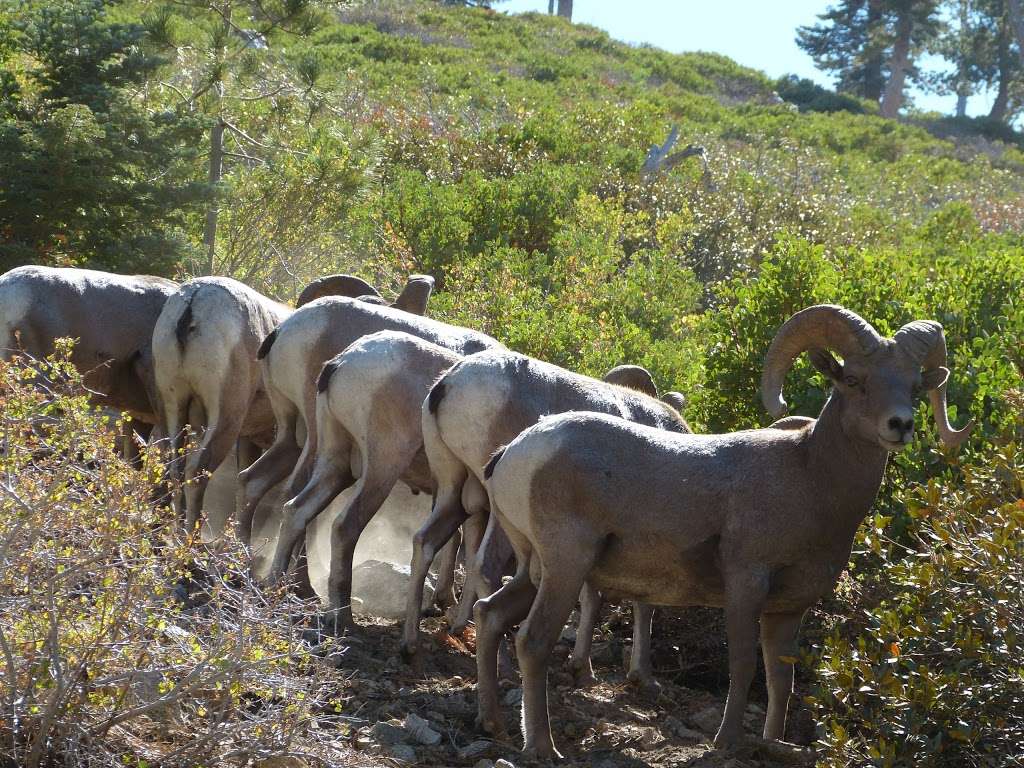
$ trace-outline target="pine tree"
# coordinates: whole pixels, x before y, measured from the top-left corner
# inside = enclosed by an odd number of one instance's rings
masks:
[[[906,82],[922,78],[915,64],[918,54],[930,44],[941,29],[938,14],[939,0],[842,0],[819,17],[822,21],[814,26],[798,28],[798,45],[810,54],[819,68],[835,74],[838,90],[879,102],[882,115],[894,117],[904,104]]]
[[[0,269],[23,263],[84,264],[125,272],[171,273],[190,251],[183,231],[188,217],[208,196],[206,186],[189,180],[197,157],[195,149],[201,124],[181,111],[148,112],[138,98],[138,89],[162,62],[143,51],[143,27],[109,22],[104,0],[54,0],[23,4],[4,18],[8,33],[0,50],[6,74],[0,81],[0,179]]]

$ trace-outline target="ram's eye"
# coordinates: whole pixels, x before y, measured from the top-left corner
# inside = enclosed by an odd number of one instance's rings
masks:
[[[851,388],[857,388],[861,385],[859,379],[853,376],[844,376],[844,384]]]

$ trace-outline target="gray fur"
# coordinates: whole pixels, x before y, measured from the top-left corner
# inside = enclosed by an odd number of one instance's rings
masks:
[[[5,358],[20,349],[34,357],[41,358],[53,352],[55,338],[77,338],[71,361],[85,376],[85,383],[96,395],[95,400],[100,405],[129,413],[141,422],[154,425],[158,422],[151,345],[153,328],[166,300],[178,287],[173,281],[153,276],[125,276],[85,269],[22,266],[0,275],[0,356]]]
[[[424,448],[438,487],[431,517],[416,535],[403,641],[403,653],[413,655],[416,649],[423,582],[432,559],[460,524],[466,521],[467,578],[455,630],[468,620],[475,597],[484,597],[495,590],[511,551],[504,536],[487,516],[488,503],[483,488],[483,469],[495,450],[547,414],[581,410],[606,412],[661,429],[689,433],[689,426],[674,408],[640,391],[580,375],[517,353],[497,349],[472,355],[448,371],[433,388],[423,410]],[[627,366],[611,370],[611,377],[640,384],[650,391],[657,391],[645,370]],[[637,652],[631,672],[633,680],[653,685],[646,652]],[[578,675],[585,680],[592,677],[587,643],[573,656]],[[485,530],[478,547],[472,529]],[[476,547],[480,550],[475,559],[468,556]]]
[[[280,325],[277,335],[261,364],[276,423],[275,441],[262,457],[240,474],[241,485],[237,502],[239,534],[246,541],[250,539],[252,517],[260,500],[279,481],[288,477],[284,490],[286,500],[295,497],[307,483],[317,449],[317,428],[315,415],[316,381],[324,363],[361,337],[382,330],[405,332],[460,355],[502,345],[489,336],[401,310],[342,297],[329,297],[317,300],[299,309]],[[287,519],[282,521],[282,531],[292,532],[279,538],[279,547],[287,547],[301,536]],[[281,575],[281,563],[288,563],[283,550],[270,576],[274,580]],[[411,281],[421,285],[412,292],[422,297],[422,282],[414,276]]]
[[[167,302],[154,328],[153,343],[157,388],[173,457],[172,468],[186,484],[183,494],[185,524],[190,528],[198,522],[208,478],[228,456],[241,437],[263,447],[272,440],[273,418],[263,385],[257,354],[262,342],[292,310],[237,281],[224,277],[204,277],[185,282]],[[196,432],[200,445],[183,461],[177,457],[186,423]],[[179,512],[183,499],[174,499]]]
[[[741,734],[748,689],[755,671],[758,619],[770,693],[764,738],[781,739],[793,680],[792,664],[783,660],[796,654],[797,631],[804,612],[832,588],[847,563],[856,529],[870,509],[881,482],[889,452],[910,444],[913,428],[912,390],[923,381],[920,361],[851,312],[831,307],[825,333],[815,334],[800,313],[779,332],[765,363],[764,402],[770,406],[782,400],[774,386],[784,380],[786,369],[800,351],[845,345],[842,366],[826,353],[811,356],[833,381],[832,393],[817,420],[790,417],[770,427],[719,435],[679,435],[598,413],[566,414],[543,420],[514,439],[496,463],[488,487],[497,518],[511,540],[521,567],[514,579],[482,605],[492,624],[478,624],[478,648],[486,646],[489,626],[503,627],[526,618],[517,635],[518,658],[523,672],[525,749],[545,758],[555,755],[548,719],[544,677],[551,647],[584,582],[612,595],[662,605],[707,605],[725,608],[729,646],[730,690],[716,746],[732,745]],[[480,711],[496,718],[497,699],[487,690]],[[946,379],[924,371],[924,380],[934,386]],[[801,343],[792,344],[792,328],[800,328]],[[839,328],[849,321],[850,334]]]

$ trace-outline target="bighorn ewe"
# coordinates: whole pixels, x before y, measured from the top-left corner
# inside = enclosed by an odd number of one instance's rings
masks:
[[[415,654],[424,577],[436,553],[465,520],[485,520],[489,502],[483,488],[483,467],[495,450],[547,414],[578,410],[593,410],[617,415],[645,424],[677,432],[689,432],[687,424],[674,408],[645,393],[585,376],[512,352],[497,350],[473,355],[450,369],[432,388],[422,410],[424,447],[438,489],[431,517],[415,537],[411,578],[402,648],[407,658]],[[456,625],[462,625],[474,597],[490,594],[495,588],[506,558],[493,554],[502,547],[491,546],[499,536],[492,528],[475,562],[467,562],[467,580]],[[631,665],[631,677],[641,683],[651,684],[644,637],[649,636],[650,611],[633,622],[638,642]],[[645,370],[622,366],[609,373],[610,377],[657,393]],[[578,675],[589,676],[589,654],[585,645],[574,657]],[[592,595],[584,594],[583,627],[597,616]]]
[[[154,276],[125,276],[84,269],[22,266],[0,275],[0,358],[20,349],[37,358],[52,353],[54,339],[65,337],[77,339],[71,361],[84,376],[86,386],[95,393],[98,404],[128,413],[149,426],[158,422],[151,344],[153,328],[166,300],[178,287],[174,282]]]
[[[780,388],[794,359],[806,349],[816,367],[833,382],[832,392],[817,420],[786,420],[778,426],[719,435],[677,435],[600,414],[567,414],[543,420],[496,453],[485,470],[495,512],[516,553],[519,566],[515,578],[477,606],[479,710],[484,725],[500,729],[494,670],[496,637],[521,620],[516,642],[524,684],[523,721],[526,751],[545,757],[556,756],[548,719],[545,676],[549,653],[582,585],[587,582],[606,593],[662,605],[704,605],[725,607],[731,687],[715,745],[728,746],[740,736],[748,691],[756,666],[758,619],[769,692],[764,738],[782,739],[792,684],[798,629],[803,613],[831,588],[848,561],[855,531],[871,506],[880,485],[889,452],[902,449],[911,441],[914,420],[913,397],[917,389],[928,390],[939,435],[951,447],[965,440],[970,427],[954,431],[946,415],[946,345],[940,324],[929,321],[909,322],[889,340],[853,312],[825,304],[800,311],[782,326],[767,352],[761,390],[766,408],[777,417],[786,411]],[[841,364],[826,349],[840,353]]]
[[[378,306],[362,301],[336,297],[317,300],[299,309],[265,339],[259,350],[264,379],[276,421],[274,444],[255,462],[239,474],[240,484],[237,503],[239,534],[246,542],[250,540],[253,515],[259,502],[272,487],[286,477],[285,498],[292,498],[305,486],[318,446],[315,414],[316,382],[324,363],[364,335],[383,330],[403,331],[462,355],[502,345],[484,334],[415,315],[396,307]],[[293,507],[283,510],[281,530],[269,579],[273,580],[283,573],[292,549],[304,530],[292,513]]]
[[[209,475],[217,469],[242,437],[262,446],[269,444],[274,421],[263,388],[256,354],[260,341],[293,310],[232,279],[223,277],[204,277],[185,282],[167,302],[154,328],[153,343],[157,383],[176,474],[184,475],[184,521],[189,531],[198,523]],[[185,458],[183,474],[178,455],[186,423],[201,437],[197,448]],[[180,508],[180,499],[175,498],[175,506]]]
[[[185,458],[183,474],[179,458],[172,464],[184,480],[185,525],[190,530],[198,522],[209,477],[217,469],[242,438],[242,448],[249,449],[251,443],[265,448],[273,438],[274,419],[266,395],[256,354],[262,340],[294,310],[228,277],[201,277],[183,284],[165,304],[152,335],[157,388],[164,412],[164,419],[173,455],[181,444],[183,427],[188,424],[202,436],[197,450]],[[333,290],[354,296],[380,296],[368,283],[351,275],[331,275],[315,281],[300,294],[300,302]],[[244,449],[239,464],[247,464],[251,451]],[[418,280],[412,294],[422,295]],[[181,499],[174,499],[175,507],[180,507]]]
[[[362,337],[325,363],[318,379],[315,411],[318,443],[309,480],[299,494],[285,504],[285,518],[304,530],[341,492],[356,482],[356,493],[333,523],[328,588],[328,620],[333,633],[352,626],[351,596],[353,555],[359,537],[399,480],[418,492],[433,493],[433,483],[422,448],[420,409],[423,399],[440,374],[462,359],[461,355],[404,332],[382,331]],[[444,595],[441,602],[451,602],[453,560],[440,569],[438,592]],[[278,547],[274,570],[284,570],[290,550]]]

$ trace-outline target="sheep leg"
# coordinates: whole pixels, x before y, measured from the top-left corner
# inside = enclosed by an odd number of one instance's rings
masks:
[[[501,585],[502,576],[506,573],[513,558],[513,552],[506,534],[494,516],[489,514],[480,516],[488,518],[486,531],[475,558],[471,561],[467,561],[467,571],[466,586],[461,600],[459,613],[456,619],[456,626],[464,626],[471,614],[472,606],[476,599],[489,596]]]
[[[537,591],[530,579],[528,557],[522,558],[513,579],[491,595],[478,601],[475,606],[476,640],[478,714],[476,724],[479,729],[499,739],[507,739],[507,732],[500,711],[498,696],[498,655],[505,633],[527,616]]]
[[[599,618],[602,601],[600,592],[589,583],[585,583],[580,593],[579,599],[580,605],[580,616],[577,628],[577,633],[571,660],[571,666],[577,687],[586,688],[595,684],[596,680],[592,665],[591,656],[593,636]]]
[[[803,616],[803,612],[780,614],[764,614],[761,618],[761,641],[769,698],[768,708],[763,735],[765,740],[782,740],[784,736],[787,711],[794,684],[794,663],[783,659],[795,657],[797,650],[797,642],[799,629]]]
[[[638,685],[647,695],[655,696],[660,690],[661,686],[653,675],[653,668],[651,658],[651,634],[654,609],[651,605],[634,601],[633,606],[633,643],[627,679],[631,682]]]
[[[239,473],[236,501],[236,522],[239,538],[247,545],[251,543],[253,517],[261,500],[271,488],[287,476],[295,464],[300,452],[296,439],[294,419],[290,424],[279,422],[276,437],[270,448],[248,467]]]
[[[199,517],[199,510],[191,510],[188,503],[189,499],[186,489],[193,478],[198,451],[208,425],[204,404],[198,397],[194,396],[189,400],[187,415],[185,423],[190,427],[193,440],[198,441],[199,445],[187,439],[189,435],[183,436],[185,450],[182,455],[180,480],[181,486],[177,495],[183,526],[186,532],[192,532],[196,527]]]
[[[261,453],[259,446],[252,440],[248,438],[242,437],[238,440],[236,448],[237,452],[237,467],[240,472],[255,462],[259,457]]]
[[[221,410],[218,406],[210,407],[208,424],[198,451],[192,454],[186,464],[185,504],[186,508],[186,526],[189,531],[195,528],[200,518],[206,489],[211,475],[223,462],[236,444],[245,414],[241,408],[233,408]]]
[[[424,585],[430,566],[438,550],[449,540],[468,517],[463,508],[461,498],[461,485],[453,487],[449,486],[437,497],[430,516],[427,521],[414,536],[414,546],[401,652],[407,662],[415,655],[419,632],[419,621],[422,609]]]
[[[726,603],[725,612],[728,647],[730,681],[723,720],[714,740],[715,748],[731,747],[741,736],[743,728],[743,716],[747,703],[749,688],[756,670],[756,657],[758,633],[758,620],[767,594],[769,580],[766,572],[735,574],[726,576]]]
[[[335,634],[355,627],[351,603],[352,577],[354,553],[359,536],[387,498],[398,478],[398,471],[382,475],[374,471],[376,465],[370,465],[360,480],[359,489],[344,512],[333,522],[331,534],[331,555],[328,588],[327,628]]]
[[[551,568],[543,567],[539,588],[528,616],[516,635],[516,647],[523,683],[522,729],[524,736],[524,755],[527,760],[540,759],[560,759],[551,736],[547,696],[547,673],[551,652],[576,602],[592,563],[593,549],[584,543],[576,553],[560,553],[558,562]]]
[[[465,551],[465,580],[457,607],[449,615],[450,631],[455,634],[462,633],[472,616],[478,593],[476,574],[478,570],[475,564],[486,536],[489,515],[483,512],[471,513],[462,526]]]
[[[184,426],[188,417],[188,398],[178,398],[167,404],[165,417],[168,431],[166,457],[166,473],[167,481],[164,487],[171,486],[168,493],[166,490],[164,496],[169,495],[172,509],[178,519],[183,519],[183,510],[181,510],[179,491],[173,488],[173,484],[180,483],[182,476],[184,460],[181,455],[184,439]]]
[[[462,539],[461,531],[457,530],[450,540],[443,547],[439,556],[437,572],[437,581],[434,598],[434,604],[441,610],[456,603],[454,575],[457,563],[458,552]]]
[[[346,449],[341,455],[328,451],[317,458],[310,480],[296,496],[284,504],[279,536],[267,580],[272,584],[286,572],[294,549],[299,545],[308,525],[326,508],[335,497],[354,482]]]

